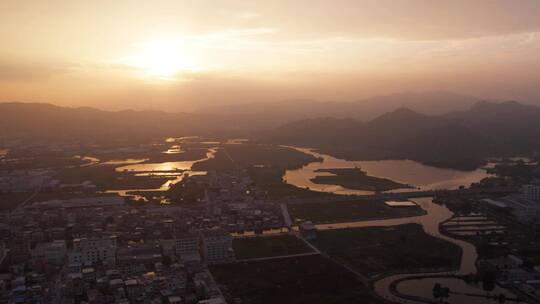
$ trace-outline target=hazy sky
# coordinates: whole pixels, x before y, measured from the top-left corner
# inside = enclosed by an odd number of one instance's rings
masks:
[[[540,0],[363,0],[227,1],[223,0],[171,1],[76,1],[41,1],[1,0],[0,8],[0,101],[34,101],[68,105],[86,105],[112,109],[134,108],[143,109],[187,110],[230,102],[236,103],[290,99],[351,100],[403,91],[446,90],[488,98],[513,99],[529,102],[540,102]]]

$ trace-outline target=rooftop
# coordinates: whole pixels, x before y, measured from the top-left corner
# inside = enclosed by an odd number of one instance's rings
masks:
[[[417,205],[413,202],[409,201],[387,201],[384,203],[388,206],[393,207],[404,207],[415,206]]]

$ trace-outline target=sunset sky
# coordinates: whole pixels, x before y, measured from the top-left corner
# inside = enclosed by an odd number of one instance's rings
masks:
[[[445,90],[482,97],[540,103],[540,0],[459,0],[447,1],[425,0],[365,0],[227,1],[223,0],[173,1],[36,1],[4,0],[0,2],[0,101],[31,101],[73,106],[92,106],[107,109],[159,109],[171,111],[185,111],[227,103],[275,101],[287,99],[356,100],[371,96],[406,91]]]

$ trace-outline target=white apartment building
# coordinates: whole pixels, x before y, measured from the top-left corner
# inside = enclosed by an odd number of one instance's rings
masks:
[[[231,234],[226,231],[222,229],[210,229],[202,232],[202,250],[203,256],[207,264],[216,264],[229,262],[234,260],[234,253],[232,245],[232,238]]]
[[[79,263],[85,265],[90,265],[99,262],[109,265],[115,265],[116,261],[116,255],[117,243],[116,236],[106,236],[108,237],[94,238],[88,238],[74,239],[73,244],[73,250],[69,256],[69,263]]]
[[[200,260],[200,238],[198,234],[192,233],[184,233],[176,235],[175,240],[175,252],[178,257],[179,255],[182,260],[187,261]]]

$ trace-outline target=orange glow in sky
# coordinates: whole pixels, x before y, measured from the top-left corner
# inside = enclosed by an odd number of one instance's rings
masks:
[[[0,2],[0,101],[32,101],[74,106],[86,105],[109,109],[160,109],[172,111],[187,111],[217,104],[274,101],[284,99],[354,100],[376,95],[407,91],[445,90],[484,97],[528,101],[540,101],[540,2],[536,0],[507,1],[501,0],[466,0],[444,1],[418,0],[348,0],[252,1],[230,0],[172,1],[105,1],[59,0],[25,1],[5,0]]]

